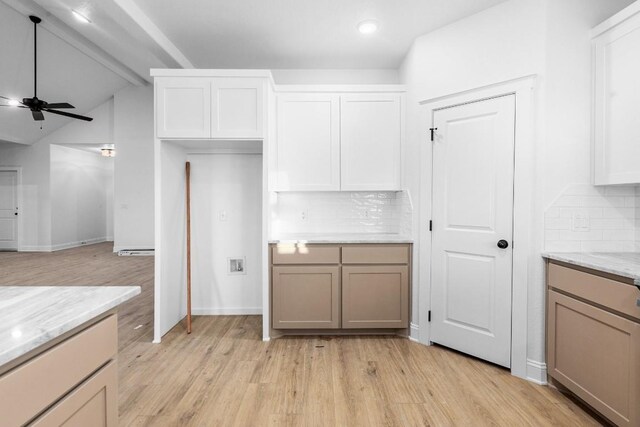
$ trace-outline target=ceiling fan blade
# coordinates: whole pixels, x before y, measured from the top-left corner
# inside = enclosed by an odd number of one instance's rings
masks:
[[[28,107],[20,105],[17,106],[5,104],[0,104],[0,107],[4,107],[19,108],[28,108]]]
[[[0,96],[1,99],[4,99],[8,101],[15,101],[19,102],[21,105],[25,105],[20,101],[19,101],[16,99],[9,98],[4,96]],[[7,105],[10,106],[14,106],[12,105]]]
[[[68,117],[81,120],[87,121],[91,121],[94,119],[89,117],[88,117],[70,113],[60,111],[52,110],[48,108],[45,108],[42,110],[50,113]]]
[[[44,115],[41,111],[32,111],[32,115],[35,121],[41,121],[45,120]]]
[[[47,103],[46,108],[53,109],[71,109],[75,108],[74,106],[68,103]]]

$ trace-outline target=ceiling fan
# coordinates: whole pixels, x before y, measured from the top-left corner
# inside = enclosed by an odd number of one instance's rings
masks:
[[[43,100],[37,98],[37,25],[42,21],[39,17],[31,15],[29,18],[34,25],[34,96],[30,98],[23,98],[21,102],[13,99],[2,96],[0,98],[8,101],[8,104],[0,104],[0,106],[7,107],[27,108],[30,109],[34,120],[41,121],[45,120],[43,112],[59,115],[76,119],[92,122],[93,118],[56,110],[61,109],[71,109],[76,107],[66,102],[58,103],[49,103]]]

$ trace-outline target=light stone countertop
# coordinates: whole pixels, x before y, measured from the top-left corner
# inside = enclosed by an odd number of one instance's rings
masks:
[[[139,286],[0,286],[0,367],[58,337],[78,326],[108,311],[139,294],[141,290]]]
[[[285,243],[329,244],[338,244],[342,243],[346,244],[353,243],[365,244],[378,243],[413,243],[413,239],[404,235],[394,234],[389,233],[387,234],[362,233],[352,234],[347,233],[327,234],[319,234],[307,233],[305,234],[283,234],[270,239],[268,243],[274,243],[276,244]]]
[[[566,253],[561,253],[553,252],[551,253],[543,253],[543,257],[553,260],[559,261],[616,275],[633,279],[636,285],[640,287],[640,252],[614,252],[606,253],[602,252]]]

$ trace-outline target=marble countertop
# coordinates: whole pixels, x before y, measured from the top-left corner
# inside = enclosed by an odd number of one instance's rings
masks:
[[[554,252],[550,253],[543,253],[543,257],[554,260],[617,275],[633,279],[635,284],[640,286],[640,252],[619,252],[603,253],[595,252],[573,253],[561,253]]]
[[[0,367],[84,323],[106,312],[139,294],[141,290],[139,286],[0,286]]]
[[[413,239],[404,235],[394,234],[383,234],[365,233],[351,234],[347,233],[335,234],[318,234],[308,233],[306,234],[283,234],[270,239],[268,243],[306,243],[310,244],[329,243],[413,243]]]

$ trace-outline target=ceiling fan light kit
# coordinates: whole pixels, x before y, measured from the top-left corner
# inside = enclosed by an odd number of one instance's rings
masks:
[[[86,121],[92,121],[92,118],[80,115],[56,110],[63,109],[72,109],[76,107],[66,102],[54,103],[49,103],[43,100],[37,98],[37,25],[42,21],[39,17],[32,15],[28,17],[34,25],[34,96],[30,98],[24,98],[20,101],[0,95],[0,99],[6,100],[8,104],[0,104],[2,106],[9,106],[17,108],[27,108],[31,111],[33,119],[37,121],[41,121],[45,120],[44,112]]]

